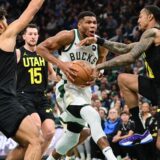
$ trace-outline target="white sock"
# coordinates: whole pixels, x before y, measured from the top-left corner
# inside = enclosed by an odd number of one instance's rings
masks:
[[[45,160],[55,160],[52,155],[53,154],[49,155],[49,157]]]
[[[108,160],[117,160],[114,154],[113,153],[112,149],[110,148],[112,147],[107,146],[109,147],[104,148],[102,151],[105,156],[107,159]]]
[[[66,160],[70,160],[72,158],[70,156],[66,156],[65,159]]]
[[[82,151],[80,154],[80,158],[81,160],[85,160],[85,155]]]
[[[91,154],[89,153],[87,153],[87,160],[91,160]]]

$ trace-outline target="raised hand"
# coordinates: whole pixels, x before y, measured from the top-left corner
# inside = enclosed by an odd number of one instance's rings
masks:
[[[90,81],[86,82],[86,86],[89,86],[95,84],[95,82],[98,78],[99,80],[100,75],[101,76],[99,71],[95,68],[94,68],[92,73]]]
[[[83,46],[87,46],[97,42],[97,38],[95,37],[88,37],[80,41],[80,43],[76,46],[80,46],[78,47]]]

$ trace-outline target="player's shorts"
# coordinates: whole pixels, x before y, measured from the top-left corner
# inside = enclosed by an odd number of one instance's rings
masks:
[[[91,105],[91,89],[90,87],[82,88],[76,86],[70,83],[65,80],[61,79],[56,85],[56,101],[63,111],[63,112],[60,117],[60,118],[62,122],[67,124],[67,129],[72,132],[76,133],[80,133],[82,129],[86,126],[86,121],[82,119],[80,115],[80,111],[82,107],[87,105]]]
[[[18,92],[17,94],[19,102],[25,107],[28,113],[28,114],[37,113],[38,113],[40,117],[42,122],[47,119],[51,119],[54,120],[53,111],[53,110],[50,105],[46,95],[43,93],[36,93]]]
[[[67,129],[72,132],[76,133],[80,133],[83,128],[87,126],[87,124],[85,120],[83,119],[82,118],[80,114],[80,110],[85,106],[87,106],[87,104],[85,105],[69,105],[65,111],[60,115],[60,118],[63,123],[67,124]]]
[[[160,80],[159,82],[154,78],[150,78],[142,76],[139,76],[138,78],[139,92],[140,94],[151,101],[152,105],[160,105]]]
[[[6,137],[14,137],[18,129],[21,122],[28,114],[25,108],[20,104],[16,98],[17,97],[11,96],[6,96],[6,98],[0,99],[0,129]]]
[[[92,94],[91,91],[91,87],[87,87],[83,88],[78,87],[70,83],[65,80],[61,79],[56,85],[56,98],[58,105],[63,109],[61,110],[65,110],[65,108],[66,108],[70,105],[80,105],[91,104],[91,98]]]

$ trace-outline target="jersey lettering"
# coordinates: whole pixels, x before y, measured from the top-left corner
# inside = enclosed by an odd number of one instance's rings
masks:
[[[78,52],[74,53],[69,53],[70,57],[70,58],[72,61],[77,60],[84,60],[90,62],[92,64],[96,63],[97,59],[98,61],[97,57],[96,57],[93,55],[89,53],[89,54],[85,52]]]
[[[34,67],[41,66],[45,66],[45,60],[43,58],[39,57],[23,57],[23,63],[24,67]]]

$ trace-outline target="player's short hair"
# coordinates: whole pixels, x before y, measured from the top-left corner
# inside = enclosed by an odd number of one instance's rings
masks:
[[[93,12],[89,11],[84,11],[80,12],[80,13],[78,17],[78,21],[79,21],[85,17],[87,16],[91,16],[96,18],[96,16]]]
[[[157,23],[160,23],[160,8],[158,6],[152,5],[148,5],[144,7],[145,11],[146,9],[151,15],[152,13]]]
[[[0,7],[0,20],[3,20],[6,15],[7,17],[7,13],[6,10],[2,7]]]
[[[27,28],[36,28],[39,32],[39,27],[35,24],[33,23],[31,23],[27,25],[25,29],[24,29],[22,33],[25,34],[27,30]]]

